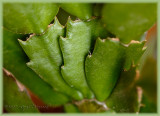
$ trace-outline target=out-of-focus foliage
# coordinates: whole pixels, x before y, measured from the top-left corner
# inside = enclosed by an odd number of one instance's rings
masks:
[[[3,20],[4,18],[3,26],[9,30],[16,33],[20,33],[24,34],[33,33],[39,34],[43,33],[46,29],[49,23],[53,20],[55,16],[58,12],[58,7],[56,4],[50,3],[4,3],[3,8],[4,6],[3,15]]]
[[[79,113],[80,112],[78,108],[78,107],[73,104],[65,104],[64,107],[65,112],[68,113]]]
[[[137,84],[141,87],[142,87],[143,91],[142,102],[142,106],[140,110],[140,112],[144,112],[146,113],[150,112],[154,113],[157,112],[157,27],[155,24],[148,32],[146,37],[147,41],[146,45],[147,47],[146,51],[142,57],[141,59],[140,66],[140,76],[139,80]]]
[[[106,101],[107,106],[112,109],[116,111],[117,112],[138,112],[139,110],[139,108],[140,104],[138,100],[139,98],[137,89],[135,84],[136,80],[136,70],[135,72],[136,68],[134,67],[131,68],[131,69],[127,71],[123,71],[120,76],[118,81],[112,93]]]
[[[92,16],[92,4],[86,3],[62,3],[61,2],[60,7],[66,11],[67,12],[68,12],[73,15],[78,17],[78,18],[86,20],[91,18]]]
[[[3,92],[3,104],[6,111],[8,112],[21,113],[19,112],[23,113],[27,112],[28,113],[32,113],[39,112],[35,106],[30,99],[26,92],[27,91],[20,91],[20,89],[18,87],[14,78],[6,75],[5,73],[3,76],[4,89]]]
[[[106,24],[106,28],[112,33],[116,35],[116,37],[120,38],[120,40],[124,43],[128,43],[132,40],[140,40],[140,38],[144,32],[148,30],[155,22],[157,17],[157,13],[156,4],[154,3],[116,3],[112,3],[110,4],[105,4],[102,11],[102,19],[105,24]]]

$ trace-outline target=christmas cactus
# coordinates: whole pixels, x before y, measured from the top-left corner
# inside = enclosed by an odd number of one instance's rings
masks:
[[[4,3],[3,6],[3,89],[3,102],[4,112],[14,113],[37,112],[53,112],[82,113],[98,113],[126,113],[157,112],[157,75],[156,40],[157,7],[155,3],[80,3]]]

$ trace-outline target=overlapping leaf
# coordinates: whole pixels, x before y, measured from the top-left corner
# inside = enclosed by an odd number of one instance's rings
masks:
[[[62,58],[60,49],[58,41],[59,37],[64,35],[64,30],[62,26],[59,23],[57,19],[55,19],[55,21],[53,25],[50,25],[50,26],[44,35],[40,36],[32,36],[26,41],[19,41],[26,54],[28,55],[31,61],[28,63],[27,64],[30,68],[34,70],[41,78],[51,85],[54,89],[55,90],[63,93],[69,96],[72,96],[72,98],[80,100],[82,97],[81,93],[79,92],[67,85],[62,76],[60,72],[60,67],[62,64]]]
[[[60,38],[60,46],[62,51],[64,62],[64,66],[61,67],[61,70],[63,77],[67,83],[73,87],[74,87],[82,92],[85,98],[93,98],[93,94],[90,90],[86,82],[84,67],[84,63],[86,55],[88,54],[91,49],[91,45],[92,47],[97,36],[106,36],[108,32],[104,32],[102,25],[100,28],[100,24],[99,20],[95,19],[92,19],[92,20],[88,22],[80,21],[72,21],[70,18],[67,23],[67,27],[66,30],[67,30],[66,34],[66,38]]]

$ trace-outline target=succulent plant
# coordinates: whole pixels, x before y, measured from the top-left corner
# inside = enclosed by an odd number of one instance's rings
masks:
[[[104,4],[96,3],[97,4],[90,3],[3,3],[3,55],[4,79],[3,83],[4,89],[3,98],[3,104],[5,112],[46,112],[37,107],[41,103],[47,108],[49,107],[53,109],[58,108],[62,109],[61,112],[75,113],[86,112],[118,113],[123,112],[135,112],[157,112],[156,75],[156,33],[153,34],[157,18],[156,3],[103,3]],[[37,103],[33,97],[33,96],[39,101]],[[153,86],[148,88],[149,84]],[[18,86],[21,90],[19,92]]]

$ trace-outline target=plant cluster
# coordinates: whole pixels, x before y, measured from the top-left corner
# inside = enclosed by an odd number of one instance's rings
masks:
[[[144,112],[156,112],[156,56],[155,48],[156,42],[156,34],[148,35],[149,31],[148,31],[156,22],[156,4],[148,3],[134,3],[130,4],[126,3],[104,3],[102,4],[84,3],[3,3],[3,36],[4,82],[4,109],[8,112],[38,112],[37,107],[27,108],[20,108],[20,106],[30,106],[34,105],[32,100],[26,95],[26,91],[32,92],[48,106],[63,106],[66,113],[67,112]],[[21,91],[20,93],[14,80],[21,85],[26,89]],[[150,88],[145,86],[154,85]]]

